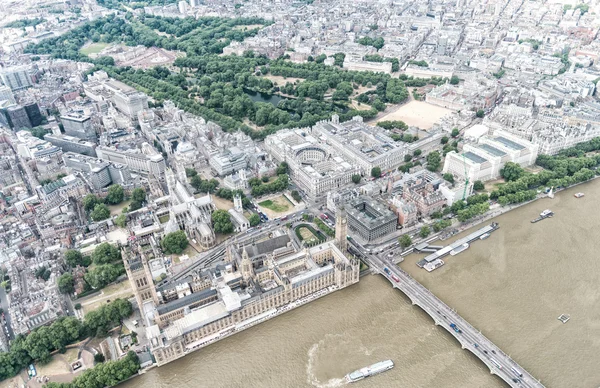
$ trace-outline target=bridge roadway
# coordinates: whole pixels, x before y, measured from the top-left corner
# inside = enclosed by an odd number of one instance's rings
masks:
[[[525,370],[464,319],[406,272],[399,268],[387,259],[371,255],[367,259],[374,271],[384,276],[392,283],[393,287],[398,289],[408,296],[413,305],[417,305],[433,318],[436,325],[442,326],[458,340],[463,349],[467,349],[487,365],[491,373],[497,375],[511,387],[520,388],[544,388],[543,384]],[[398,283],[384,271],[385,266],[399,279]],[[452,322],[463,332],[457,332],[450,326]],[[521,377],[513,371],[513,368],[524,376]],[[492,360],[496,361],[500,366],[495,365]]]

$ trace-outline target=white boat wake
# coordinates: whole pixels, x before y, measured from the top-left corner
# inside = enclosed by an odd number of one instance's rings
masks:
[[[345,378],[334,378],[324,382],[319,381],[314,372],[314,364],[316,356],[317,351],[319,347],[324,341],[322,339],[319,343],[315,344],[310,348],[308,352],[307,375],[307,379],[308,383],[315,387],[320,388],[331,388],[340,387],[347,384]]]

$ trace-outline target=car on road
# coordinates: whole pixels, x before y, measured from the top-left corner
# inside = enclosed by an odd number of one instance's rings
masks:
[[[391,275],[391,276],[394,281],[396,282],[400,282],[400,279],[394,274]]]

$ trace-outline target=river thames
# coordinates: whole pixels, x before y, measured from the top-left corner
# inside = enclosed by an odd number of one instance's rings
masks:
[[[600,257],[597,247],[600,236],[600,179],[557,194],[555,199],[543,199],[495,218],[501,227],[486,240],[474,242],[470,249],[456,256],[445,258],[446,265],[430,274],[414,264],[424,255],[410,255],[400,266],[460,314],[548,387],[570,387],[595,388],[600,385]],[[468,351],[462,351],[457,341],[443,329],[435,326],[433,320],[380,276],[366,276],[356,285],[325,297],[216,343],[123,384],[122,388],[223,387],[335,387],[344,385],[343,376],[352,370],[386,359],[392,359],[396,366],[393,370],[352,385],[358,387],[504,387],[505,383],[490,374],[486,366]],[[556,212],[554,217],[535,224],[529,222],[547,207]],[[563,324],[556,318],[562,313],[571,315],[569,323]],[[585,192],[585,198],[577,199],[572,195],[579,191]]]

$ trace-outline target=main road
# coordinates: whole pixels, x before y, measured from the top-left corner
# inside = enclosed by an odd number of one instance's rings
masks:
[[[380,258],[374,255],[367,255],[367,259],[372,269],[386,277],[394,287],[399,289],[408,296],[413,305],[417,305],[433,318],[436,324],[445,328],[458,340],[463,349],[467,349],[487,365],[491,373],[501,377],[510,387],[529,388],[544,388],[541,382],[537,380],[464,319],[421,284],[386,258]],[[388,269],[389,273],[384,270]]]

